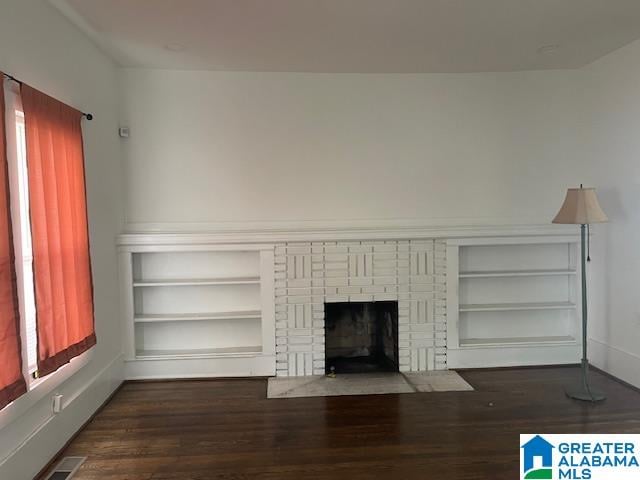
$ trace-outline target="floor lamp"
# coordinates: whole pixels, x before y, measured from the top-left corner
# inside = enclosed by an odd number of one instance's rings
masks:
[[[589,241],[588,234],[589,225],[595,223],[603,223],[608,221],[607,217],[601,208],[594,188],[585,188],[581,187],[568,189],[563,205],[552,222],[558,224],[580,224],[581,242],[582,318],[582,347],[583,351],[581,365],[581,385],[574,389],[567,390],[566,394],[571,398],[586,401],[595,402],[604,400],[606,397],[603,393],[595,391],[589,384],[589,366],[587,354],[587,296],[586,263],[587,259],[586,242]]]

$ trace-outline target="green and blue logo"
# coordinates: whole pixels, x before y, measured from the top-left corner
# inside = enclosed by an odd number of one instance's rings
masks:
[[[528,480],[531,479],[538,479],[553,480],[553,455],[554,445],[549,442],[539,435],[537,435],[521,446],[522,451],[521,467],[522,465],[522,479]]]
[[[520,439],[520,480],[536,479],[555,480],[640,480],[640,434],[521,434]]]

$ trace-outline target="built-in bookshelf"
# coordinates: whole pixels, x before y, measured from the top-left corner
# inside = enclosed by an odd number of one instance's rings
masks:
[[[148,378],[271,375],[275,373],[275,345],[273,267],[273,247],[254,245],[164,245],[123,246],[120,253],[125,315],[125,339],[128,378]]]
[[[577,256],[579,251],[575,237],[558,236],[554,237],[453,239],[448,241],[447,256],[448,321],[447,342],[448,366],[461,368],[568,363],[575,363],[578,359],[578,339],[580,335],[579,297]]]

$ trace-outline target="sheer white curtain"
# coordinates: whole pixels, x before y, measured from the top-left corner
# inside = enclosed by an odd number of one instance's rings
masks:
[[[28,179],[26,157],[25,127],[19,85],[12,81],[4,81],[6,109],[5,113],[7,137],[7,152],[9,181],[11,192],[11,205],[15,258],[21,321],[21,327],[22,351],[27,353],[23,363],[25,378],[32,382],[34,381],[31,374],[37,370],[37,343],[35,302],[34,298],[32,245],[29,215]]]

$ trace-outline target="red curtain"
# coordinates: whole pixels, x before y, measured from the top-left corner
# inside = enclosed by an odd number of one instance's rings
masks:
[[[25,119],[28,174],[38,341],[38,372],[40,376],[49,374],[96,344],[94,325],[93,296],[85,189],[83,147],[81,125],[82,113],[30,87],[22,85],[22,100]]]
[[[4,88],[0,81],[0,410],[26,392],[26,384],[22,370],[19,306],[18,301],[13,246],[6,149],[5,110]],[[4,77],[0,71],[0,79]]]

